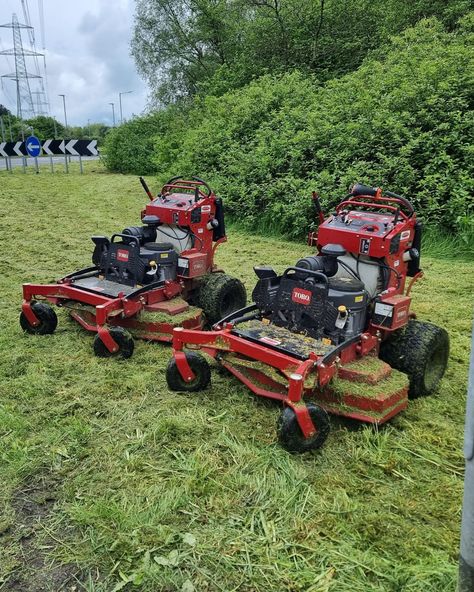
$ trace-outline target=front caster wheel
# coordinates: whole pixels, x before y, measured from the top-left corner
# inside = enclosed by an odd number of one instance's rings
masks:
[[[47,304],[39,302],[33,302],[31,305],[32,310],[40,322],[37,326],[32,326],[22,311],[19,321],[23,330],[31,334],[43,335],[48,334],[53,334],[56,328],[58,320],[55,311]]]
[[[114,327],[109,329],[110,334],[115,342],[116,342],[119,348],[117,352],[110,352],[97,333],[94,339],[93,346],[95,355],[99,357],[106,358],[120,356],[125,359],[129,358],[132,356],[134,349],[134,341],[129,332],[119,327]]]
[[[166,378],[169,389],[175,391],[195,392],[205,389],[209,384],[211,379],[210,366],[204,357],[200,354],[193,352],[186,352],[186,359],[195,376],[191,382],[186,382],[180,373],[174,356],[169,362],[166,371]]]
[[[310,416],[316,430],[315,434],[309,438],[305,438],[298,423],[295,413],[291,407],[286,407],[281,414],[278,423],[278,438],[281,445],[289,452],[301,453],[316,449],[321,447],[327,438],[330,431],[330,422],[329,417],[325,410],[313,403],[308,403],[307,406]]]

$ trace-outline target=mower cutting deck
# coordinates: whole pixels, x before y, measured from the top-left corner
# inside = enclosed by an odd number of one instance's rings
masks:
[[[216,247],[226,240],[222,200],[216,196],[205,182],[195,177],[190,180],[176,177],[166,183],[157,197],[153,197],[144,181],[140,179],[150,201],[142,212],[142,226],[125,228],[120,234],[115,234],[109,239],[104,236],[94,236],[93,266],[67,275],[53,284],[42,285],[28,284],[23,285],[23,302],[20,323],[25,331],[35,334],[53,333],[57,325],[57,316],[53,309],[41,299],[69,309],[72,317],[86,329],[97,333],[94,343],[95,354],[104,357],[119,354],[125,358],[132,356],[134,345],[133,336],[149,340],[171,341],[173,328],[179,326],[198,329],[245,305],[247,292],[240,281],[225,274],[213,263]]]
[[[173,339],[174,356],[167,368],[167,382],[172,390],[196,391],[206,387],[210,381],[210,368],[205,358],[194,350],[199,349],[216,360],[257,395],[281,401],[285,405],[277,428],[280,441],[288,451],[301,452],[321,447],[329,432],[328,412],[370,423],[383,424],[407,407],[409,397],[431,394],[436,390],[446,368],[450,342],[446,331],[429,323],[416,321],[409,311],[411,286],[420,275],[421,224],[417,222],[412,203],[398,195],[362,185],[356,185],[326,221],[321,212],[317,195],[313,196],[320,219],[319,231],[309,235],[309,244],[317,246],[317,254],[302,259],[279,276],[269,267],[255,267],[258,280],[252,295],[254,304],[225,317],[208,332],[175,328]],[[405,290],[407,276],[413,279]]]

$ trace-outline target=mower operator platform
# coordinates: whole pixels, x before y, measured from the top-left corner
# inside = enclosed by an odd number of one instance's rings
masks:
[[[324,356],[330,353],[336,347],[327,339],[315,339],[303,334],[294,333],[285,328],[271,324],[256,320],[252,320],[238,325],[233,329],[232,333],[253,342],[255,342],[279,352],[291,355],[301,360],[307,360],[311,354],[315,354],[319,356]]]
[[[74,286],[79,287],[86,290],[115,298],[119,297],[119,295],[128,296],[137,290],[140,286],[129,286],[98,277],[90,277],[77,280],[73,282]]]

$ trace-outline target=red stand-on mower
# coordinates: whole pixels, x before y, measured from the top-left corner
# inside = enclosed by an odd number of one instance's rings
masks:
[[[194,350],[199,349],[215,359],[257,395],[278,400],[284,404],[278,427],[279,442],[289,451],[302,452],[320,447],[328,436],[330,426],[327,412],[375,424],[382,424],[406,408],[409,397],[428,395],[435,391],[446,369],[450,341],[445,330],[426,322],[417,321],[410,311],[410,291],[414,281],[422,275],[420,268],[421,226],[409,201],[399,195],[363,185],[355,185],[336,209],[334,214],[324,219],[317,195],[313,197],[320,224],[317,232],[309,233],[309,244],[317,247],[317,254],[303,258],[279,276],[269,267],[254,267],[259,279],[252,294],[253,304],[222,319],[209,332],[174,328],[173,339],[174,356],[167,367],[167,383],[171,390],[196,391],[204,388],[210,383],[210,368],[206,359]],[[412,278],[406,288],[406,277]]]
[[[153,197],[142,177],[140,180],[150,200],[141,214],[142,226],[129,227],[109,239],[104,236],[92,236],[95,247],[92,258],[93,266],[67,275],[55,283],[45,285],[23,284],[23,302],[20,323],[24,330],[33,334],[52,334],[57,327],[57,316],[51,306],[37,300],[45,300],[70,310],[71,316],[86,329],[97,333],[94,342],[94,350],[97,356],[106,357],[118,354],[125,358],[132,356],[134,345],[133,336],[148,340],[171,341],[173,328],[178,325],[191,329],[202,329],[205,322],[212,323],[246,305],[246,292],[242,283],[219,270],[214,263],[214,256],[217,246],[226,240],[223,206],[222,202],[204,181],[195,177],[190,180],[175,176],[166,183],[157,197]]]

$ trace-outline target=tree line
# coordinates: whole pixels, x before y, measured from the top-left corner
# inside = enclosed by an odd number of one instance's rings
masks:
[[[132,47],[138,66],[150,85],[150,111],[110,132],[105,143],[109,170],[139,174],[156,174],[160,179],[177,174],[196,174],[209,180],[224,197],[229,214],[250,228],[276,231],[290,237],[303,237],[313,217],[308,196],[313,188],[321,193],[325,208],[330,208],[354,181],[383,186],[412,199],[427,224],[455,232],[471,241],[474,234],[474,161],[472,157],[474,77],[473,33],[474,13],[469,11],[470,3],[459,0],[449,2],[384,0],[313,1],[271,0],[240,1],[202,0],[184,3],[171,0],[139,0]]]

